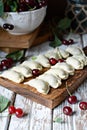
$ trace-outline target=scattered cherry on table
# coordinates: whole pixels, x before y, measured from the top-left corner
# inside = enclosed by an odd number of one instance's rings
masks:
[[[75,95],[71,95],[70,97],[69,95],[68,101],[70,104],[74,104],[77,103],[77,97]]]
[[[73,112],[72,113],[72,108],[68,106],[66,106],[63,108],[63,112],[66,116],[67,115],[71,116]]]
[[[8,110],[9,114],[15,114],[16,108],[12,105],[8,107]]]
[[[22,109],[21,108],[17,108],[15,111],[15,113],[16,117],[20,118],[23,117],[24,113]]]
[[[79,103],[79,108],[82,110],[87,110],[87,102],[86,102],[83,101]]]

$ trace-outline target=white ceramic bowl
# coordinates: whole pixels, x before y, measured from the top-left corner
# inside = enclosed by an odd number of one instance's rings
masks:
[[[20,35],[27,34],[33,31],[42,23],[44,19],[46,14],[46,10],[47,6],[43,7],[39,9],[31,11],[19,12],[20,13],[16,12],[8,12],[4,13],[4,17],[0,17],[0,25],[3,29],[3,25],[8,24],[9,26],[9,24],[13,26],[13,30],[11,27],[11,29],[5,28],[5,30],[6,30],[11,34],[16,35]]]

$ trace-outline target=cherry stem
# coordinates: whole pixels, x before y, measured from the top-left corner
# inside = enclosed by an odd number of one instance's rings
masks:
[[[67,81],[66,83],[66,88],[69,95],[72,96],[68,88]]]

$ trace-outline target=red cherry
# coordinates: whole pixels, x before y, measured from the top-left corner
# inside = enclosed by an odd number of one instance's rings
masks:
[[[67,40],[63,39],[65,40],[62,40],[62,44],[67,45],[69,44]]]
[[[7,62],[7,60],[5,59],[1,61],[2,66],[6,66]]]
[[[50,58],[49,61],[51,65],[55,65],[58,61],[54,58]]]
[[[72,97],[71,95],[68,99],[68,102],[71,104],[75,104],[77,101],[77,97],[72,95]]]
[[[8,110],[9,114],[14,114],[16,110],[14,106],[9,106]]]
[[[73,39],[69,39],[68,42],[68,44],[73,44],[74,43]]]
[[[23,117],[24,113],[22,109],[21,108],[17,108],[15,112],[15,115],[19,118]]]
[[[67,115],[71,116],[72,114],[72,108],[68,106],[66,106],[63,108],[63,112],[66,116]]]
[[[65,61],[62,59],[58,59],[58,63],[59,61],[60,63]]]
[[[41,72],[37,69],[33,69],[32,72],[33,76],[38,76],[40,73]]]
[[[83,110],[87,110],[87,102],[80,102],[79,105],[80,109]]]

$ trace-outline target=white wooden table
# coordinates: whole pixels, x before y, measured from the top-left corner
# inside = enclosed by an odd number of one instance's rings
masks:
[[[72,105],[69,104],[66,100],[59,105],[59,106],[52,110],[42,105],[36,103],[24,97],[9,90],[8,90],[2,86],[0,86],[0,94],[1,94],[8,98],[14,106],[23,108],[23,109],[27,114],[26,116],[22,118],[18,118],[14,115],[13,115],[10,117],[7,112],[7,110],[6,110],[1,114],[0,115],[0,130],[87,130],[87,111],[81,111],[78,106],[79,103]],[[47,42],[32,48],[27,51],[26,55],[30,55],[28,56],[34,55],[38,55],[39,53],[43,53],[48,50],[53,48],[49,47],[49,42]],[[74,94],[74,96],[75,94],[80,101],[86,100],[87,102],[87,80],[85,80]],[[74,38],[76,43],[76,44],[74,45],[83,47],[87,46],[87,36],[86,34],[81,36],[77,35],[72,35],[68,38]],[[74,111],[75,112],[77,112],[72,116],[67,116],[63,114],[61,114],[62,112],[62,110],[65,105],[70,105]],[[57,117],[62,117],[63,120],[64,118],[64,122],[62,123],[56,123],[52,121]],[[60,47],[67,48],[64,45]],[[0,55],[2,54],[1,52]]]

